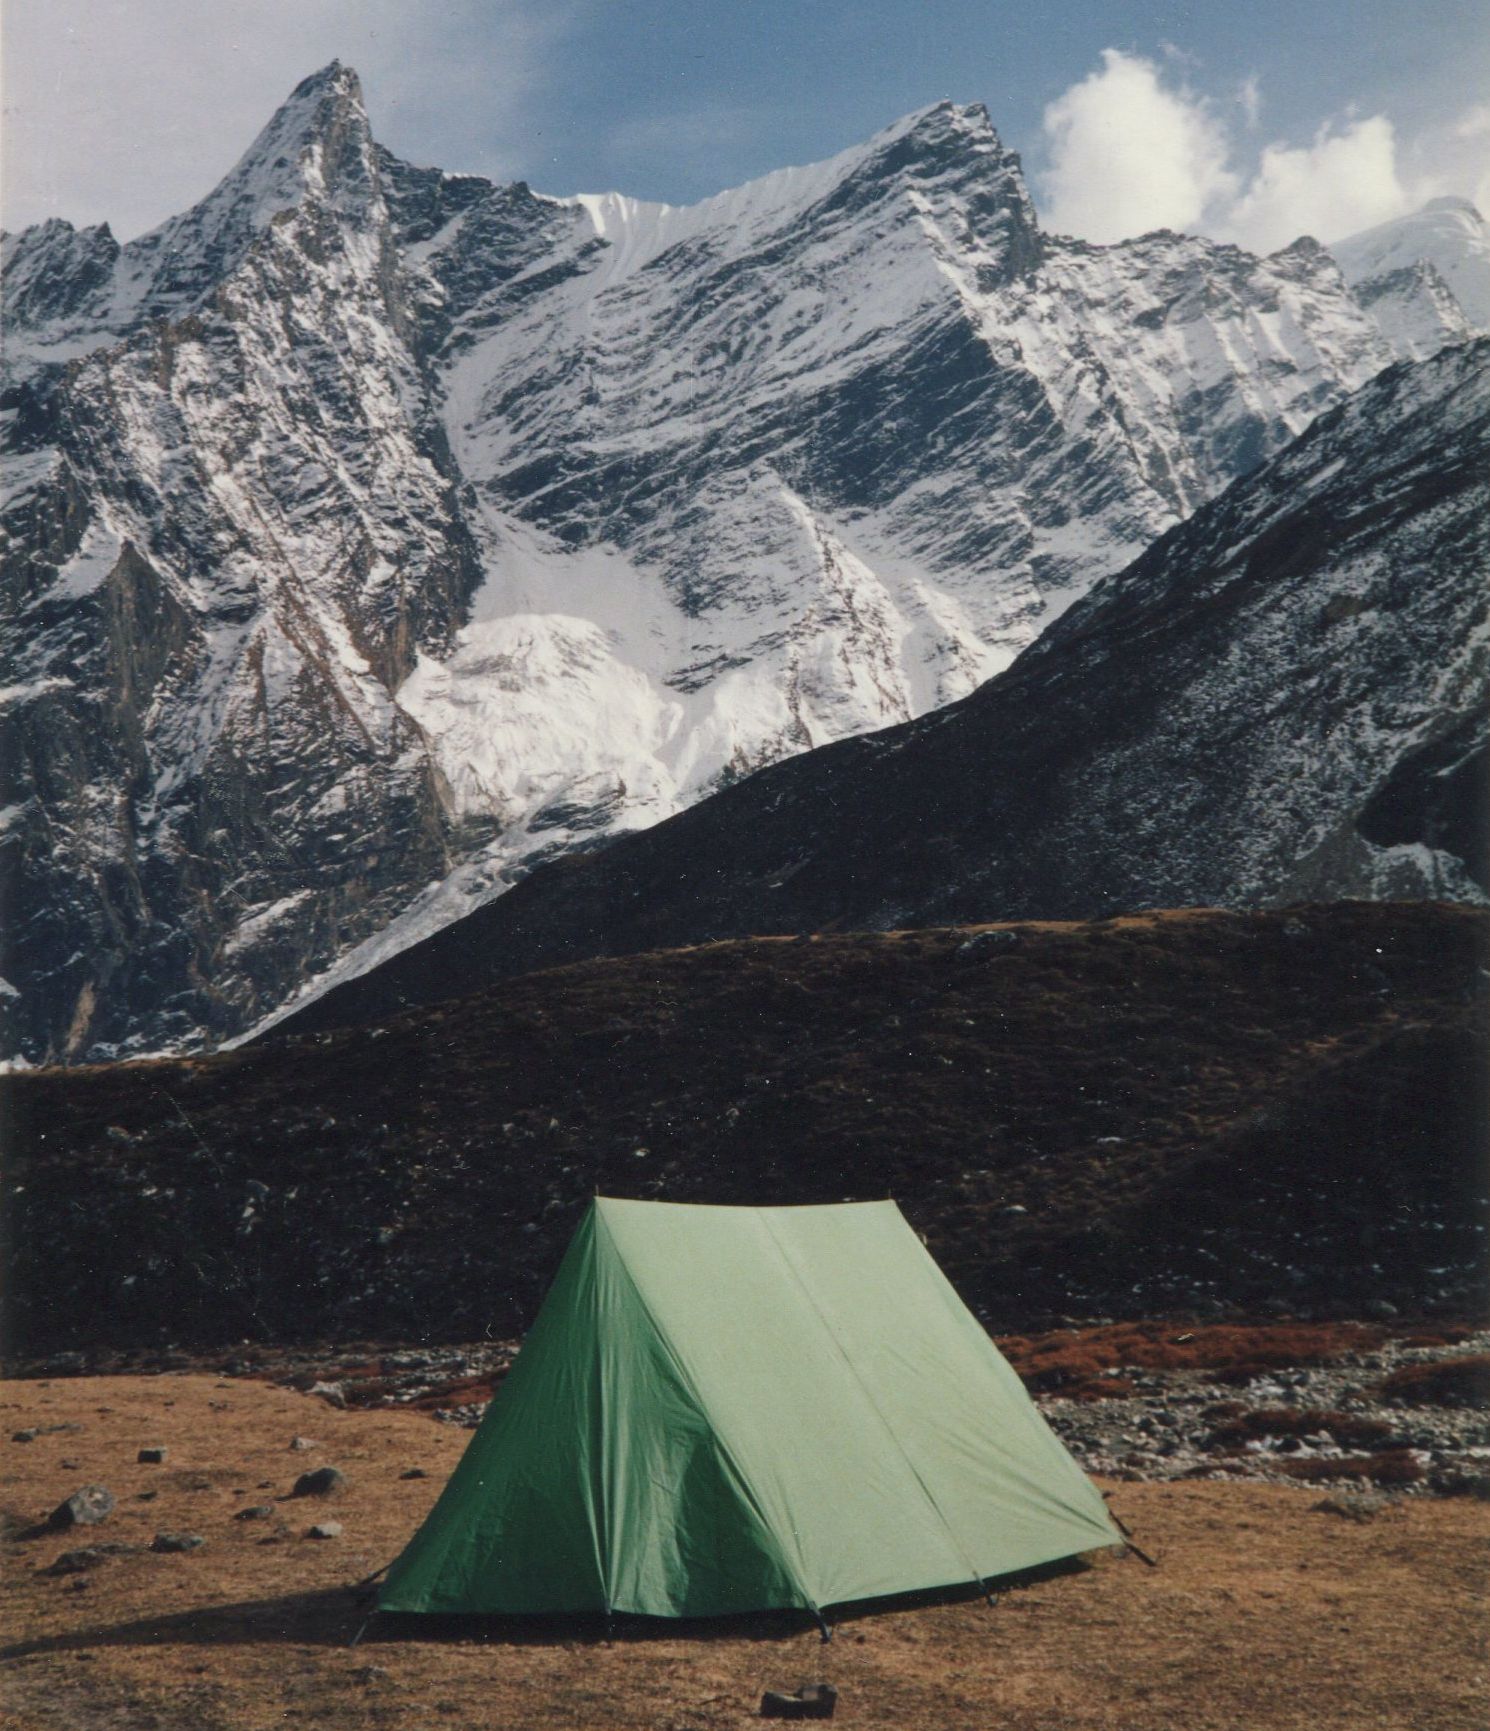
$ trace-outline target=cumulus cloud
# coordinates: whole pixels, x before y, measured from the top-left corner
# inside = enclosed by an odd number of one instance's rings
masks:
[[[1112,49],[1104,50],[1101,67],[1047,107],[1043,117],[1051,164],[1042,179],[1046,225],[1096,242],[1110,242],[1160,227],[1193,228],[1212,210],[1235,197],[1238,181],[1227,167],[1228,143],[1224,129],[1205,104],[1183,88],[1167,88],[1159,68],[1151,61]]]
[[[1490,106],[1479,105],[1404,144],[1386,115],[1354,116],[1322,125],[1308,143],[1243,144],[1238,136],[1255,127],[1263,109],[1263,91],[1254,77],[1241,84],[1229,116],[1150,59],[1108,48],[1099,68],[1048,106],[1043,118],[1048,167],[1037,179],[1046,226],[1104,244],[1160,227],[1192,230],[1268,252],[1307,233],[1326,243],[1415,209],[1429,198],[1447,193],[1469,196],[1490,215]]]
[[[1414,204],[1398,173],[1396,139],[1391,122],[1379,114],[1352,124],[1337,132],[1324,127],[1309,145],[1295,148],[1274,144],[1266,146],[1246,188],[1220,220],[1220,231],[1254,249],[1270,250],[1305,232],[1327,242],[1405,213]]]

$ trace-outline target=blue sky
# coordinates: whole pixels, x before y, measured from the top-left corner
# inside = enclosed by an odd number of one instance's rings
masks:
[[[944,97],[985,102],[1005,142],[1022,151],[1042,215],[1054,226],[1104,241],[1164,223],[1274,246],[1306,227],[1329,239],[1445,190],[1490,200],[1490,9],[1483,0],[1255,0],[1185,4],[978,0],[623,0],[18,0],[7,0],[5,16],[6,227],[58,213],[80,223],[108,219],[125,238],[208,191],[299,77],[336,56],[360,70],[376,133],[399,154],[448,168],[527,179],[544,191],[609,190],[683,203],[786,163],[814,160],[863,139],[907,111]]]

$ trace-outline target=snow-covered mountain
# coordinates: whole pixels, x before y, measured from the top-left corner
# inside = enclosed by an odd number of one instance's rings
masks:
[[[1466,335],[1490,333],[1490,226],[1470,200],[1440,196],[1415,213],[1385,223],[1335,243],[1331,249],[1358,300],[1371,313],[1402,358],[1420,358],[1433,353],[1447,341],[1463,340]]]
[[[1006,672],[940,713],[795,757],[593,857],[541,868],[508,895],[297,1011],[282,1026],[293,1033],[384,1021],[404,1008],[487,989],[494,979],[593,956],[686,946],[728,937],[1114,915],[1152,907],[1263,906],[1344,898],[1490,900],[1490,338],[1390,369],[1068,611]],[[997,956],[997,935],[977,955]]]
[[[771,760],[940,707],[1001,669],[1072,601],[1379,371],[1393,351],[1322,248],[1303,240],[1267,258],[1169,232],[1102,249],[1042,233],[1018,168],[980,108],[937,104],[837,157],[678,210],[611,196],[562,200],[398,162],[371,139],[355,75],[335,64],[302,84],[221,186],[197,207],[128,245],[54,221],[5,240],[7,473],[1,603],[9,997],[16,1047],[32,1058],[106,1056],[225,1038],[272,1012],[316,973],[363,969],[499,892],[537,861],[661,819]]]

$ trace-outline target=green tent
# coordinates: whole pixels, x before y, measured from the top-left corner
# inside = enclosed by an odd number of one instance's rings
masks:
[[[1097,1492],[1035,1410],[1020,1381],[952,1289],[893,1202],[777,1208],[689,1206],[596,1198],[579,1227],[524,1348],[429,1517],[390,1570],[378,1599],[380,1611],[432,1613],[620,1612],[673,1617],[829,1605],[994,1578],[1121,1541]]]

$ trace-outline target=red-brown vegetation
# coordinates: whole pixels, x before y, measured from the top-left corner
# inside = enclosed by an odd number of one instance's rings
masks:
[[[1245,1410],[1226,1417],[1210,1434],[1207,1445],[1215,1447],[1239,1447],[1264,1437],[1301,1438],[1327,1433],[1339,1447],[1365,1447],[1382,1443],[1391,1436],[1393,1427],[1385,1421],[1358,1414],[1350,1414],[1334,1410],[1291,1407],[1267,1407]]]
[[[998,1345],[1032,1391],[1066,1393],[1069,1386],[1088,1384],[1107,1370],[1206,1370],[1243,1383],[1272,1369],[1329,1362],[1350,1353],[1372,1351],[1389,1338],[1391,1332],[1382,1325],[1351,1322],[1189,1325],[1159,1322],[1140,1322],[999,1337]]]
[[[1365,1479],[1380,1487],[1403,1486],[1421,1481],[1426,1477],[1427,1468],[1413,1452],[1404,1449],[1383,1451],[1367,1455],[1294,1459],[1281,1456],[1275,1463],[1277,1470],[1305,1482],[1329,1482],[1348,1479]]]
[[[1380,1390],[1386,1399],[1400,1402],[1472,1407],[1490,1407],[1490,1355],[1474,1354],[1451,1359],[1415,1363],[1401,1367],[1382,1382]]]

